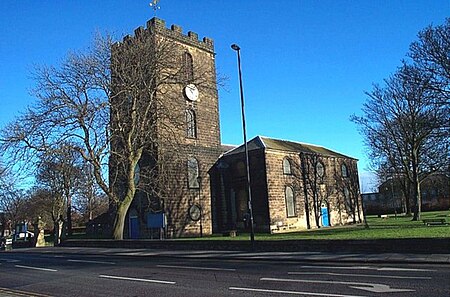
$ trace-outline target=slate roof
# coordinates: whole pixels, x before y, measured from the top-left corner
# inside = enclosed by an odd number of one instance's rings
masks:
[[[222,154],[223,153],[225,153],[239,146],[235,145],[222,144],[221,147]]]
[[[266,149],[289,152],[299,153],[301,152],[315,154],[319,154],[323,156],[342,158],[356,159],[334,151],[324,147],[320,146],[303,143],[277,139],[266,137],[261,136],[257,136],[248,142],[248,151],[259,149]],[[238,154],[244,152],[244,144],[224,153],[224,156]]]

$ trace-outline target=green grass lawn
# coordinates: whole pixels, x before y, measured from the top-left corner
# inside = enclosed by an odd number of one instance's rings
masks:
[[[368,229],[364,224],[341,226],[307,230],[298,232],[275,234],[255,234],[255,240],[287,240],[310,239],[352,239],[356,240],[373,239],[406,238],[450,238],[450,225],[436,226],[425,226],[422,221],[412,221],[412,217],[392,214],[385,218],[379,218],[376,216],[367,216]],[[202,238],[181,238],[176,240],[217,240],[248,241],[250,236],[248,233],[242,233],[234,237],[222,236],[221,234],[209,236],[205,236]],[[439,211],[435,212],[423,212],[420,219],[439,218],[445,218],[448,223],[450,223],[450,211]],[[84,234],[75,234],[69,238],[78,239],[83,239],[90,238]]]
[[[386,218],[379,218],[376,216],[367,216],[368,229],[363,225],[356,225],[333,227],[308,230],[299,232],[278,234],[255,234],[255,240],[285,240],[308,239],[354,239],[358,240],[371,239],[406,238],[450,238],[450,225],[436,226],[425,226],[422,221],[412,221],[412,218],[400,215],[395,217],[393,213]],[[209,236],[196,239],[201,240],[249,240],[249,234],[239,234],[235,237],[226,237],[218,235]],[[450,211],[440,211],[436,212],[425,212],[421,214],[421,219],[434,218],[445,218],[450,224]]]

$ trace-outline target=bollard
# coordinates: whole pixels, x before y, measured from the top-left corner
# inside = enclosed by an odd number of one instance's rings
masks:
[[[12,250],[12,243],[13,243],[11,238],[7,238],[5,242],[5,251],[8,251]]]

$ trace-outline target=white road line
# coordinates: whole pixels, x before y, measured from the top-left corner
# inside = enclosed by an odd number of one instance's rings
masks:
[[[408,268],[404,268],[386,267],[376,269],[379,271],[404,271],[421,272],[434,272],[437,270],[429,269],[422,269]]]
[[[312,280],[292,279],[268,278],[261,278],[260,281],[290,282],[308,283],[329,284],[335,284],[348,285],[349,287],[374,292],[380,293],[397,292],[413,292],[416,290],[408,289],[400,289],[392,288],[388,285],[375,283],[363,283],[355,282],[333,281]]]
[[[10,259],[0,259],[0,261],[8,263],[15,263],[20,262],[20,260]]]
[[[82,263],[99,264],[103,264],[114,265],[117,263],[113,262],[101,261],[85,260],[69,259],[66,261],[71,262]]]
[[[42,271],[53,272],[57,272],[57,270],[53,269],[43,268],[39,267],[35,267],[19,265],[15,265],[15,267],[20,268],[36,270]]]
[[[351,295],[342,295],[338,294],[322,293],[305,292],[297,291],[293,291],[275,290],[267,289],[249,288],[233,287],[229,287],[229,290],[250,291],[254,292],[271,293],[285,294],[296,295],[318,296],[341,297],[365,297],[367,296]]]
[[[325,272],[327,273],[319,272],[288,272],[289,275],[321,275],[342,276],[364,277],[383,278],[388,278],[393,279],[391,278],[398,279],[415,279],[428,280],[433,279],[430,277],[425,277],[405,276],[385,275],[379,275],[359,274],[349,274],[337,273]]]
[[[300,268],[307,268],[324,269],[343,269],[348,270],[367,269],[373,269],[375,268],[364,266],[300,266]]]
[[[8,289],[0,287],[0,295],[3,296],[18,296],[37,297],[51,297],[53,296],[38,293],[19,290]],[[1,294],[1,293],[5,293],[6,295]]]
[[[300,268],[304,268],[325,269],[331,269],[352,270],[367,270],[388,271],[403,271],[422,272],[432,272],[437,270],[427,269],[403,268],[389,267],[379,267],[359,266],[300,266]]]
[[[219,268],[211,267],[205,267],[189,266],[185,266],[167,265],[156,265],[157,267],[164,268],[171,268],[184,269],[203,270],[222,271],[236,271],[236,269]]]
[[[176,284],[176,282],[170,281],[157,280],[149,279],[134,278],[128,277],[115,276],[105,275],[99,275],[100,278],[113,279],[122,280],[135,281],[152,283],[169,284]]]

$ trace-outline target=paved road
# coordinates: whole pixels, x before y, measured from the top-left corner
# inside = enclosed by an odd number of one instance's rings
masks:
[[[91,255],[71,253],[10,253],[2,252],[0,256],[0,296],[170,296],[333,296],[409,296],[450,296],[450,264],[397,264],[381,263],[375,264],[302,261],[254,261],[234,259],[202,259],[159,257],[128,257],[109,255]]]

